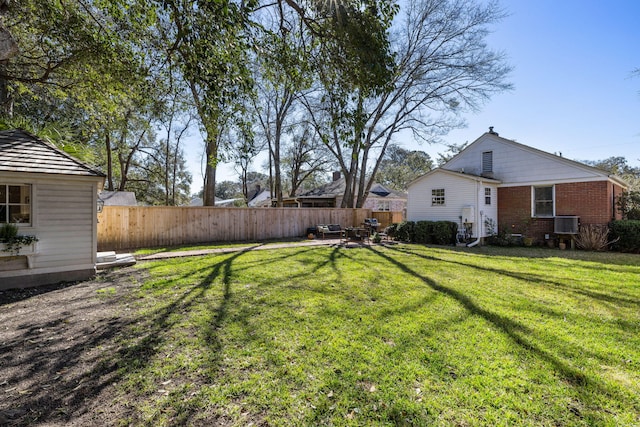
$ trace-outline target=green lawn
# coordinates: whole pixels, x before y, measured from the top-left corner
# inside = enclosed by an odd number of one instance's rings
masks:
[[[328,247],[280,249],[168,260],[141,264],[150,274],[133,301],[139,320],[121,340],[118,399],[126,400],[136,415],[122,420],[122,424],[175,425],[179,424],[256,426],[375,425],[509,426],[640,425],[640,256],[516,248],[439,248],[411,245],[349,249]]]

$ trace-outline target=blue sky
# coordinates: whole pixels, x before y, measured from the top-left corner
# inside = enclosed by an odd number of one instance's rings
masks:
[[[633,70],[640,68],[640,0],[510,0],[502,0],[501,5],[510,15],[494,27],[488,41],[490,48],[505,52],[514,70],[510,79],[514,86],[512,91],[496,95],[477,113],[464,114],[467,128],[452,131],[442,139],[446,144],[472,142],[492,126],[502,136],[551,153],[561,152],[564,157],[576,160],[599,160],[614,156],[624,156],[632,166],[640,166],[640,76],[632,76]],[[199,191],[202,184],[199,161],[202,148],[189,152],[189,164],[194,175],[193,192]],[[444,145],[418,145],[414,142],[401,141],[403,147],[427,151],[435,160],[437,153],[447,150]],[[238,179],[232,167],[220,165],[217,181]],[[261,165],[256,163],[253,170],[259,170]]]
[[[564,157],[577,160],[599,160],[614,156],[624,156],[632,166],[640,166],[640,76],[632,77],[632,71],[640,67],[640,0],[612,0],[608,2],[589,0],[513,0],[501,2],[509,16],[496,26],[488,45],[506,53],[515,69],[510,77],[515,89],[493,97],[479,113],[464,115],[469,127],[451,132],[443,139],[448,143],[472,142],[491,126],[502,136],[548,152],[561,152]],[[434,156],[443,146],[423,146],[418,147]]]

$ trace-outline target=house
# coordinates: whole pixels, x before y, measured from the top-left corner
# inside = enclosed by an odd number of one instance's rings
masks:
[[[499,136],[491,127],[489,132],[485,133],[444,165],[418,178],[411,183],[408,190],[407,219],[411,221],[426,220],[449,220],[459,224],[459,230],[477,240],[504,229],[509,233],[526,235],[539,242],[552,239],[554,235],[568,235],[577,233],[578,224],[606,224],[613,219],[621,219],[616,207],[616,199],[628,186],[619,178],[599,169],[527,146]]]
[[[99,198],[104,204],[104,206],[137,206],[137,202],[136,197],[134,192],[122,191],[103,191],[99,193]]]
[[[0,223],[14,223],[18,226],[20,235],[33,235],[39,240],[30,247],[23,247],[17,255],[0,250],[0,289],[29,287],[66,281],[84,280],[93,276],[96,270],[97,244],[97,195],[104,182],[104,174],[72,157],[50,144],[23,130],[0,131]]]
[[[342,199],[345,191],[346,181],[339,172],[334,172],[332,181],[326,184],[294,197],[284,198],[283,202],[285,207],[312,207],[331,208],[340,207],[342,203]],[[406,194],[389,189],[378,183],[373,183],[364,203],[362,207],[374,211],[392,211],[399,212],[405,210],[407,198]]]

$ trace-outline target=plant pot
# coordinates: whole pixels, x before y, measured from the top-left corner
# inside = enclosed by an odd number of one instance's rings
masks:
[[[559,244],[559,249],[561,250],[565,250],[566,248],[566,243],[562,242],[560,243]]]

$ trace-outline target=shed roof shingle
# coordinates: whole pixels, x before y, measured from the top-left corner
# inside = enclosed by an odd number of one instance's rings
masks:
[[[21,129],[0,131],[0,171],[57,174],[81,176],[105,177],[103,173],[92,167],[83,163],[45,141]]]

